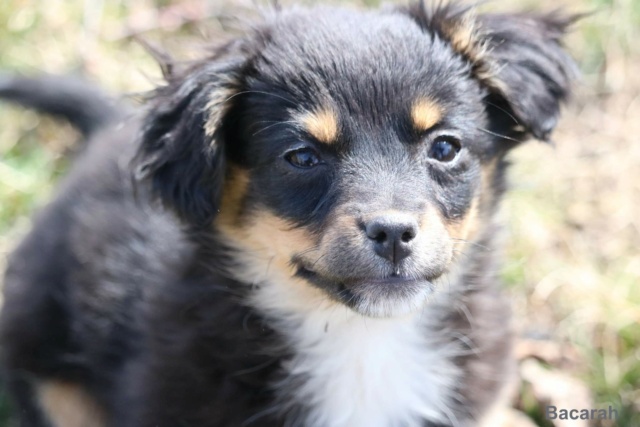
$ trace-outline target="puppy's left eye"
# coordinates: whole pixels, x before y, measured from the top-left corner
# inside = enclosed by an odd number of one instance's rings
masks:
[[[460,142],[456,138],[448,136],[443,136],[437,138],[433,143],[430,148],[429,153],[429,157],[442,162],[449,162],[455,159],[461,147]]]
[[[292,165],[296,167],[304,169],[308,169],[316,166],[320,164],[321,162],[320,158],[317,152],[311,148],[307,147],[303,147],[288,151],[285,155],[285,159]]]

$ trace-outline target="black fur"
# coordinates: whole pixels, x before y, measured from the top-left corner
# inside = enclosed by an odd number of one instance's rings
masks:
[[[486,49],[481,57],[452,48],[451,27],[466,15],[458,5],[429,9],[420,4],[404,9],[363,12],[326,8],[282,10],[240,38],[217,48],[212,55],[168,77],[167,85],[155,90],[144,113],[131,115],[92,140],[63,183],[54,201],[36,216],[33,229],[11,256],[5,279],[5,303],[0,319],[2,362],[10,376],[22,426],[47,426],[37,410],[36,393],[40,382],[58,380],[81,385],[105,409],[107,425],[120,427],[299,426],[310,408],[295,399],[297,377],[287,377],[283,368],[295,349],[275,320],[248,303],[262,283],[243,283],[228,272],[241,266],[237,245],[214,223],[221,209],[225,182],[237,167],[247,172],[250,178],[235,221],[247,225],[259,213],[269,212],[319,237],[339,214],[357,215],[388,207],[416,214],[433,205],[448,224],[468,215],[475,197],[479,197],[479,232],[459,264],[461,279],[449,285],[453,303],[435,307],[436,330],[465,350],[454,360],[464,373],[451,409],[455,417],[446,426],[472,426],[494,400],[508,375],[509,355],[508,307],[496,287],[493,214],[504,189],[505,153],[515,145],[531,136],[546,140],[556,123],[560,103],[567,95],[573,66],[558,42],[570,19],[548,15],[479,15],[478,46]],[[450,167],[431,161],[422,147],[433,135],[412,129],[408,100],[422,92],[447,111],[435,131],[454,129],[464,137],[459,160]],[[392,270],[389,264],[372,264],[345,240],[323,260],[333,267],[320,278],[302,268],[299,273],[339,302],[349,291],[338,279]],[[24,90],[14,100],[55,113],[61,112],[88,134],[123,114],[95,97],[98,115],[64,107],[65,89],[51,87],[45,92]],[[339,119],[337,142],[325,147],[292,122],[292,109],[312,110],[332,102]],[[288,166],[281,155],[301,140],[317,147],[325,163],[306,173]],[[394,269],[422,268],[431,280],[447,271],[447,266],[411,264],[408,259]],[[492,179],[481,188],[482,170],[494,163]],[[434,427],[444,425],[425,419],[422,426]],[[12,93],[10,85],[0,96]]]
[[[236,43],[229,43],[210,58],[189,68],[180,76],[169,76],[168,85],[157,89],[153,97],[153,105],[143,122],[138,155],[138,178],[152,177],[152,186],[166,204],[176,209],[180,216],[199,224],[207,224],[217,212],[225,170],[223,165],[224,147],[217,143],[203,144],[211,138],[206,137],[203,125],[207,119],[208,96],[214,91],[234,88],[225,88],[226,81],[235,79],[242,71],[244,57]]]
[[[497,129],[503,135],[516,139],[522,139],[530,135],[545,142],[555,127],[559,113],[559,101],[567,99],[571,81],[577,74],[576,65],[562,47],[562,37],[568,29],[582,15],[568,15],[555,12],[548,14],[491,14],[479,15],[475,23],[478,47],[485,51],[473,64],[474,72],[486,74],[479,76],[488,89],[487,102],[501,125]],[[434,9],[430,9],[416,3],[406,10],[425,30],[442,38],[448,38],[447,28],[470,12],[469,7],[454,3]]]
[[[100,129],[114,122],[123,115],[123,105],[112,99],[102,91],[80,77],[69,76],[65,77],[46,75],[42,75],[35,78],[16,76],[0,75],[0,98],[10,100],[24,106],[36,109],[42,112],[64,118],[80,130],[84,136],[88,137]]]

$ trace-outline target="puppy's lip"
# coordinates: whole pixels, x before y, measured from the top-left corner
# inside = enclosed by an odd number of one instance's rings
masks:
[[[349,307],[359,314],[369,317],[385,318],[409,314],[417,311],[423,307],[434,293],[436,286],[429,277],[420,278],[398,275],[374,278],[353,278],[337,279],[324,276],[306,267],[301,263],[296,263],[297,269],[296,275],[316,287],[322,289],[335,300]]]
[[[346,278],[342,280],[327,278],[303,265],[298,266],[297,276],[305,279],[314,284],[324,287],[328,285],[337,286],[340,291],[344,292],[352,288],[372,286],[381,286],[393,288],[398,287],[425,286],[432,287],[432,280],[435,278],[425,277],[419,278],[400,275],[393,275],[384,277],[372,278]]]

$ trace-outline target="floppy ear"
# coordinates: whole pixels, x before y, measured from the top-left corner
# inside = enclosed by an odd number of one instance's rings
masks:
[[[134,160],[137,179],[150,182],[154,195],[158,196],[165,205],[174,209],[180,217],[194,224],[204,225],[212,220],[218,208],[225,171],[224,158],[224,139],[222,124],[231,99],[240,89],[242,77],[247,61],[247,53],[237,46],[228,45],[211,58],[198,63],[177,75],[165,75],[168,84],[155,90],[151,97],[151,103],[143,122],[137,154]]]
[[[565,16],[556,12],[548,15],[523,14],[519,15],[481,15],[478,19],[478,27],[482,33],[481,38],[486,50],[486,76],[479,76],[491,89],[490,101],[495,113],[499,113],[500,109],[507,107],[507,123],[511,124],[510,129],[517,137],[520,125],[525,133],[541,140],[548,141],[551,133],[557,124],[561,101],[565,100],[569,94],[571,82],[577,74],[577,66],[562,47],[561,40],[569,27],[579,16]]]
[[[561,102],[569,95],[571,81],[576,74],[577,67],[563,48],[561,40],[570,25],[581,16],[567,16],[557,12],[546,14],[488,14],[475,16],[472,8],[451,4],[430,10],[421,2],[410,7],[406,11],[426,31],[448,42],[453,50],[468,61],[475,76],[487,90],[487,107],[493,125],[504,135],[512,139],[522,140],[531,135],[546,142],[556,125]]]

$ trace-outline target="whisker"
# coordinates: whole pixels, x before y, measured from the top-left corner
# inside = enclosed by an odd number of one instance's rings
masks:
[[[268,407],[264,410],[253,415],[245,420],[242,424],[243,427],[253,423],[254,422],[259,419],[266,416],[274,413],[280,410],[281,405],[273,405],[269,407]]]
[[[267,264],[267,266],[265,271],[264,280],[266,281],[268,279],[270,270],[272,263],[275,258],[275,255],[271,257],[270,258]]]
[[[269,92],[252,90],[246,90],[248,91],[243,91],[235,93],[229,97],[224,101],[225,103],[229,101],[237,96],[245,94],[249,94],[253,93],[266,95],[275,97],[283,100],[297,107],[298,105],[289,99],[286,98],[280,95],[274,94]]]
[[[312,247],[311,247],[296,254],[298,256],[302,256],[314,251],[316,251],[320,249],[319,245],[317,245]]]
[[[496,104],[491,102],[487,102],[487,104],[503,112],[507,115],[513,120],[516,125],[520,125],[520,124],[516,117],[514,116],[505,109],[501,107]]]
[[[272,122],[272,124],[268,125],[252,134],[252,136],[255,136],[260,133],[273,127],[278,125],[289,124],[297,124],[297,122],[293,121],[280,121],[276,122]]]
[[[324,253],[320,255],[316,261],[312,264],[311,268],[315,268],[315,266],[325,255],[326,257],[326,253]]]
[[[479,128],[477,129],[493,136],[508,140],[515,142],[520,142],[519,140],[508,136],[499,134],[495,132],[493,132],[487,129],[481,128]]]
[[[277,362],[277,359],[271,359],[264,362],[253,367],[237,371],[233,373],[232,372],[232,376],[240,376],[256,372],[269,366]]]
[[[454,239],[454,243],[463,243],[478,247],[485,250],[491,250],[491,248],[487,246],[474,242],[468,240],[456,238],[452,238],[453,241]]]

